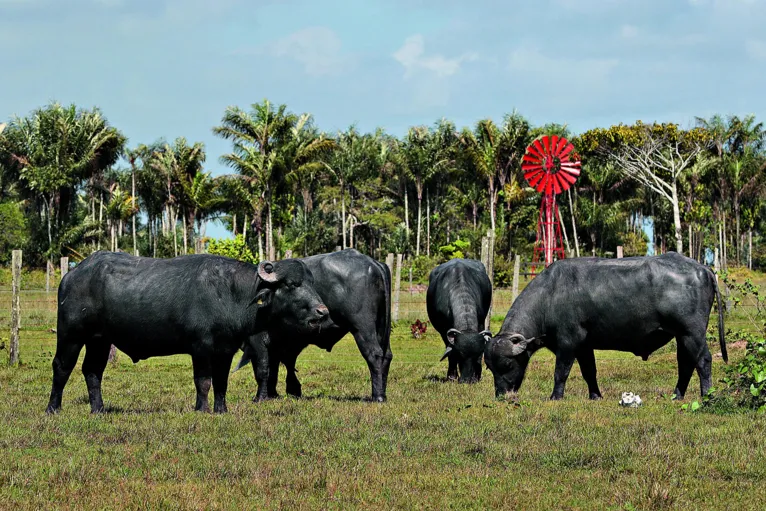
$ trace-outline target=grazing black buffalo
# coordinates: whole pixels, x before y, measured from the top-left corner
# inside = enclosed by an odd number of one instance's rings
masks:
[[[53,363],[53,382],[47,413],[60,410],[63,390],[84,344],[86,352],[82,367],[87,386],[92,413],[103,411],[101,383],[111,344],[130,356],[134,363],[150,357],[183,354],[191,354],[197,397],[195,410],[208,410],[208,395],[212,382],[215,412],[225,412],[228,375],[234,354],[245,344],[255,343],[255,334],[264,331],[294,331],[308,333],[316,330],[328,312],[314,289],[311,274],[301,261],[263,262],[257,266],[223,257],[210,255],[191,255],[168,259],[140,258],[123,253],[95,252],[62,279],[58,294],[57,347]],[[262,354],[263,363],[257,373],[260,381],[268,379],[268,354]]]
[[[372,400],[382,402],[386,400],[386,388],[390,364],[393,357],[390,347],[391,317],[391,275],[387,266],[353,249],[347,249],[342,251],[312,256],[300,259],[311,271],[318,294],[329,310],[329,317],[315,333],[297,338],[271,333],[260,336],[262,340],[276,356],[272,356],[268,384],[264,386],[258,381],[258,393],[255,400],[277,397],[278,368],[280,360],[287,369],[286,390],[289,395],[301,397],[302,389],[296,375],[295,362],[301,351],[311,344],[328,351],[348,333],[352,334],[370,370],[372,389]],[[243,356],[235,370],[239,369],[255,358],[253,354],[254,347],[245,347]]]
[[[575,358],[588,387],[591,400],[602,398],[597,383],[594,350],[613,350],[631,352],[647,361],[649,355],[675,338],[677,342],[678,379],[674,393],[677,398],[683,398],[695,367],[700,378],[701,392],[705,396],[711,385],[711,356],[706,341],[706,331],[713,302],[717,295],[719,339],[723,360],[728,360],[724,338],[723,307],[715,275],[710,269],[674,252],[659,256],[615,259],[581,258],[556,261],[529,283],[510,308],[500,331],[485,347],[485,359],[494,376],[496,396],[520,389],[531,354],[541,347],[549,348],[556,356],[552,399],[562,399],[565,385]]]
[[[456,379],[460,368],[460,382],[475,382],[480,380],[485,345],[491,336],[489,331],[482,329],[491,304],[492,285],[483,265],[478,261],[467,259],[455,259],[438,266],[430,273],[427,294],[427,310],[430,322],[442,337],[446,348],[442,360],[448,358],[447,378]]]

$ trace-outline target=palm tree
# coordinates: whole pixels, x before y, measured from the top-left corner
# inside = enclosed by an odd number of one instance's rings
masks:
[[[452,168],[457,138],[454,126],[451,122],[441,119],[433,130],[425,126],[418,126],[409,129],[401,148],[402,162],[408,178],[414,183],[418,202],[418,214],[416,244],[416,256],[420,255],[422,225],[422,202],[425,186],[437,175]]]
[[[273,240],[272,195],[275,183],[281,179],[280,172],[282,168],[278,159],[278,153],[290,139],[292,131],[298,120],[296,115],[288,111],[285,104],[275,106],[265,98],[261,103],[251,104],[251,112],[246,112],[236,107],[228,107],[223,116],[220,126],[213,128],[213,133],[234,143],[234,151],[228,155],[234,158],[223,158],[222,161],[230,164],[246,155],[253,155],[253,148],[260,156],[261,177],[267,179],[264,183],[266,206],[268,216],[267,231],[267,247],[268,257],[273,260],[275,255]]]
[[[486,179],[487,185],[491,225],[493,232],[496,227],[496,209],[499,191],[504,189],[505,185],[511,177],[511,170],[520,166],[520,162],[529,138],[530,124],[520,115],[515,111],[504,119],[501,129],[490,119],[479,120],[473,131],[464,129],[461,135],[461,141],[464,149],[477,173]]]
[[[86,180],[101,173],[117,161],[123,149],[126,138],[118,131],[109,125],[98,109],[79,110],[73,105],[65,107],[56,102],[34,111],[31,116],[24,118],[15,117],[5,131],[0,164],[18,178],[21,192],[33,201],[42,221],[46,225],[48,250],[46,255],[49,264],[59,243],[55,240],[72,220],[77,203],[77,188]]]
[[[346,192],[349,181],[353,177],[362,173],[371,163],[375,149],[375,139],[370,135],[361,135],[352,124],[346,131],[338,131],[334,141],[335,150],[320,161],[325,168],[338,182],[340,188],[341,202],[342,248],[348,248],[348,243],[346,233],[347,226],[346,211]]]

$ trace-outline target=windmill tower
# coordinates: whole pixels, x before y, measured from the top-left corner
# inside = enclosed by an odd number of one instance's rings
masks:
[[[529,144],[522,161],[522,168],[525,178],[536,191],[543,194],[538,220],[537,239],[535,245],[533,263],[543,260],[546,268],[556,259],[564,259],[565,255],[556,196],[570,188],[580,174],[581,163],[574,153],[574,147],[566,138],[555,135],[545,136]],[[536,265],[533,265],[531,272],[535,273]]]

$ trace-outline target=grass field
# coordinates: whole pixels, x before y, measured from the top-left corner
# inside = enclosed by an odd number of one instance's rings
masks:
[[[673,345],[648,360],[615,352],[596,353],[603,401],[590,402],[578,367],[574,367],[563,402],[547,401],[553,382],[553,356],[543,351],[534,357],[518,403],[495,401],[490,372],[476,386],[445,382],[446,362],[438,362],[444,346],[431,328],[423,339],[414,340],[405,321],[396,326],[392,338],[393,360],[386,404],[364,402],[370,391],[368,370],[350,336],[329,353],[310,347],[297,361],[305,398],[284,398],[255,405],[250,401],[256,386],[249,367],[232,375],[228,392],[229,415],[193,413],[194,391],[190,358],[183,356],[150,359],[134,366],[124,354],[106,372],[102,389],[110,413],[91,417],[79,363],[64,393],[63,413],[50,418],[44,415],[50,388],[55,336],[47,330],[56,313],[37,295],[28,295],[20,368],[7,368],[7,347],[0,362],[0,509],[485,509],[764,509],[766,505],[766,418],[753,414],[722,415],[680,413],[680,403],[669,400],[677,370]],[[639,409],[623,409],[616,404],[622,391],[638,392],[646,403]],[[699,382],[695,375],[685,402],[698,398]],[[722,360],[714,356],[714,381],[721,375]],[[493,320],[492,331],[498,329],[507,305]],[[729,358],[736,361],[743,351],[733,348]]]

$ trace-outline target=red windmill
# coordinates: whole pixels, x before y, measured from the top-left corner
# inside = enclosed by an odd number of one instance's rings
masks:
[[[558,207],[555,199],[556,195],[566,191],[576,180],[580,173],[581,164],[574,150],[574,146],[564,137],[546,135],[530,144],[523,158],[522,165],[524,176],[531,186],[543,195],[538,221],[537,240],[535,244],[533,262],[540,262],[540,252],[543,252],[546,267],[554,261],[554,254],[558,260],[565,258]]]

